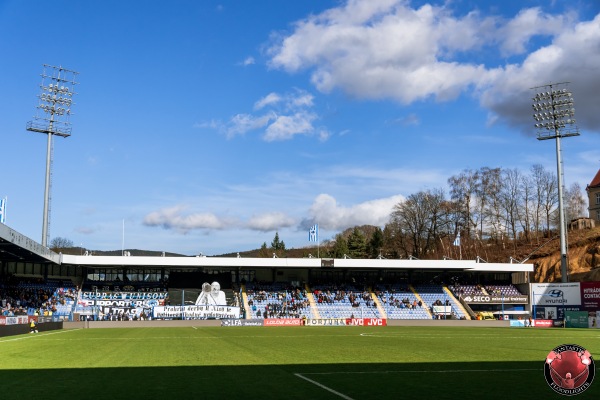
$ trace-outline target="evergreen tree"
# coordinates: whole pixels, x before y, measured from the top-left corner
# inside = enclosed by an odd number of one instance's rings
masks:
[[[349,256],[353,258],[366,258],[367,254],[367,246],[366,239],[362,232],[356,227],[355,227],[352,233],[348,239],[348,244]]]
[[[368,251],[369,258],[377,258],[382,250],[384,243],[384,238],[382,230],[378,226],[373,233],[367,247]]]
[[[342,258],[349,253],[347,242],[341,234],[336,235],[336,236],[333,248],[333,254],[332,254],[334,258]]]
[[[279,257],[283,256],[285,253],[285,243],[279,239],[279,236],[277,231],[271,244],[271,248],[275,254]]]

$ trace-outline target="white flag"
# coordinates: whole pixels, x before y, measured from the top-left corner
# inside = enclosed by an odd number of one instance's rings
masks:
[[[5,223],[6,211],[6,198],[2,199],[0,199],[0,223]]]
[[[458,232],[456,237],[453,243],[454,246],[460,246],[460,232]]]
[[[309,241],[312,242],[318,242],[318,224],[314,224],[316,225],[311,226],[309,230]]]

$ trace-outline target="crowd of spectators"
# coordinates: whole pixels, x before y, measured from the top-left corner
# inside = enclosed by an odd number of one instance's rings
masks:
[[[14,276],[10,276],[0,281],[0,295],[1,315],[6,316],[31,315],[42,316],[51,316],[57,312],[60,308],[75,301],[77,297],[77,288],[68,282],[45,280],[41,278],[27,278]]]
[[[246,290],[248,305],[250,309],[249,313],[257,318],[300,318],[308,314],[310,317],[310,305],[306,294],[306,290],[300,287],[289,284],[279,283],[272,284],[255,282],[247,284]]]

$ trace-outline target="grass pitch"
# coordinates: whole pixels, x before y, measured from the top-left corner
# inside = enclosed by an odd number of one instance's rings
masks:
[[[543,373],[544,358],[557,345],[574,343],[587,348],[593,357],[600,356],[600,330],[584,329],[549,329],[426,327],[251,327],[190,328],[146,328],[65,330],[0,338],[0,379],[5,398],[18,399],[286,399],[366,399],[521,399],[562,398],[547,386]],[[600,380],[576,398],[581,399],[599,398]]]

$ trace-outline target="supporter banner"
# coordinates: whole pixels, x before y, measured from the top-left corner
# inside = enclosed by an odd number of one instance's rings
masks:
[[[524,304],[528,304],[528,295],[519,295],[505,296],[493,295],[485,296],[487,295],[473,296],[468,295],[462,298],[468,304]]]
[[[185,319],[204,319],[213,318],[217,319],[234,318],[239,318],[240,314],[240,307],[216,306],[206,305],[204,306],[158,306],[153,308],[153,318],[170,319],[179,319],[183,317]]]
[[[266,326],[298,326],[302,325],[302,320],[300,319],[264,319],[263,325]]]
[[[538,305],[557,306],[581,305],[581,295],[580,286],[578,282],[572,283],[531,283],[532,304]]]
[[[600,282],[580,282],[581,298],[583,307],[589,310],[595,310],[600,309]]]
[[[221,321],[221,326],[263,326],[263,320],[261,319],[246,320],[242,319],[225,319]]]
[[[164,300],[154,299],[136,300],[130,299],[126,300],[108,299],[83,299],[78,301],[78,306],[89,307],[96,307],[101,314],[110,315],[130,314],[139,316],[143,310],[146,314],[150,314],[153,307],[164,305]]]
[[[165,300],[168,296],[168,292],[164,291],[160,292],[107,292],[89,291],[85,291],[81,293],[81,299],[84,300],[149,300],[153,299],[158,300]]]
[[[308,319],[306,322],[306,326],[346,326],[347,324],[347,319]]]

